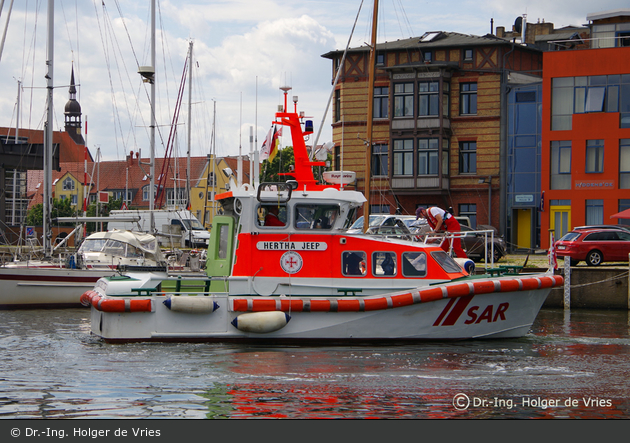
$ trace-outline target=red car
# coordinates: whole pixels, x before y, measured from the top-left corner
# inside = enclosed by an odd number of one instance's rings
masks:
[[[630,232],[624,229],[606,228],[585,228],[581,227],[566,234],[559,240],[555,244],[556,253],[558,257],[568,257],[572,266],[576,265],[583,260],[590,266],[597,266],[604,262],[628,262],[630,251]]]

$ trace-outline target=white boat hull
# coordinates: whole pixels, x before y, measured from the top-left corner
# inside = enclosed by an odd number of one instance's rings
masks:
[[[0,309],[41,308],[56,308],[81,307],[80,298],[83,293],[92,288],[99,278],[114,275],[116,271],[98,270],[85,270],[58,268],[0,268]]]
[[[555,282],[530,289],[525,286],[515,291],[474,293],[472,283],[454,283],[378,297],[303,298],[299,297],[241,297],[218,294],[193,297],[210,297],[219,307],[212,312],[185,313],[170,310],[163,303],[170,295],[166,294],[147,297],[108,297],[91,292],[92,311],[91,316],[92,333],[108,341],[228,341],[232,340],[255,341],[312,341],[443,340],[454,340],[478,338],[512,338],[526,335],[551,289],[562,281],[548,276]],[[270,317],[268,327],[258,327],[258,332],[250,332],[251,328],[239,329],[237,317],[251,315],[251,312],[284,312],[289,318],[282,324],[277,316]],[[124,299],[128,300],[125,310],[130,310],[128,303],[151,300],[146,312],[106,312],[105,303],[120,302]],[[491,284],[498,288],[502,278],[495,278]],[[450,293],[456,287],[459,294]],[[472,293],[465,295],[468,287]],[[173,297],[189,297],[184,294]]]

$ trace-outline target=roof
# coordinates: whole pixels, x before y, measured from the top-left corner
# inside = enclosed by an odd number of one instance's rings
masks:
[[[86,147],[75,142],[67,132],[63,131],[53,131],[53,144],[59,144],[60,153],[59,162],[83,162],[85,158],[85,153]],[[18,133],[19,137],[27,137],[29,143],[36,144],[43,144],[44,140],[43,130],[35,129],[27,129],[19,128]],[[16,132],[15,128],[0,127],[0,135],[9,136],[14,136]],[[93,161],[92,156],[88,148],[88,163]]]
[[[587,21],[594,21],[618,17],[626,17],[630,16],[630,9],[625,8],[617,9],[592,13],[587,14]]]
[[[376,47],[377,51],[414,49],[418,50],[443,48],[503,45],[514,45],[524,49],[538,52],[541,50],[538,49],[513,43],[511,41],[494,36],[496,35],[488,34],[481,36],[452,32],[436,31],[432,31],[424,34],[423,36],[389,42],[378,43]],[[354,52],[369,51],[369,46],[365,45],[364,46],[353,48],[349,48],[348,52]],[[331,58],[336,54],[342,53],[342,50],[335,50],[322,55],[325,58]]]
[[[123,191],[127,189],[134,193],[131,206],[138,207],[148,207],[150,203],[142,200],[142,192],[133,192],[139,191],[146,186],[150,185],[150,179],[146,176],[150,168],[146,165],[139,165],[137,157],[130,157],[125,161],[104,161],[88,164],[87,181],[92,183],[90,194],[94,195],[100,191]],[[171,159],[170,164],[162,172],[165,162],[163,158],[155,158],[155,184],[159,185],[159,178],[163,173],[166,178],[162,185],[167,189],[174,189],[176,182],[178,188],[184,188],[186,184],[186,178],[187,158],[181,157],[176,159]],[[43,170],[30,170],[27,177],[27,192],[30,207],[43,201]],[[60,171],[53,171],[52,176],[53,183],[68,174],[75,178],[79,183],[84,184],[85,171],[84,162],[66,162],[60,164]],[[205,178],[204,173],[208,161],[208,157],[191,157],[191,186],[197,186]],[[217,162],[224,160],[233,171],[237,172],[238,162],[237,157],[217,158]],[[245,158],[243,162],[243,182],[249,182],[249,160]],[[149,163],[149,158],[142,159],[142,163]]]

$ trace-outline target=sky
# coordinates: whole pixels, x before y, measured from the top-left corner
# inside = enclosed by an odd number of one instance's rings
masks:
[[[326,52],[345,49],[358,15],[350,47],[358,47],[370,41],[373,2],[357,0],[304,0],[300,2],[281,0],[156,0],[156,157],[164,157],[170,137],[175,141],[169,151],[176,156],[186,156],[190,137],[191,156],[248,154],[251,150],[250,129],[258,149],[264,140],[278,107],[283,101],[281,86],[290,85],[289,97],[298,96],[298,108],[313,120],[316,134],[321,126],[320,145],[332,139],[331,107],[324,117],[333,82],[331,61],[321,57]],[[139,66],[150,65],[151,19],[151,0],[54,0],[54,130],[62,130],[71,70],[74,69],[78,100],[82,108],[86,142],[94,159],[98,148],[103,160],[123,160],[131,151],[147,158],[150,152],[150,88],[137,72]],[[482,36],[490,32],[491,22],[510,30],[516,18],[525,14],[528,22],[553,22],[555,27],[586,25],[586,14],[629,7],[621,0],[568,0],[519,2],[502,0],[445,0],[437,1],[379,0],[377,42],[422,36],[427,31],[449,31]],[[19,122],[21,128],[42,129],[46,111],[46,53],[48,0],[19,0],[13,4],[7,28],[10,0],[5,0],[0,16],[0,32],[6,32],[0,62],[0,127],[15,127],[18,119],[18,84],[21,84]],[[187,75],[184,88],[180,87],[186,59],[191,41],[193,50],[192,87],[189,94]],[[179,108],[175,137],[169,134]],[[183,93],[180,106],[176,101],[181,88]],[[285,133],[283,144],[291,144]]]

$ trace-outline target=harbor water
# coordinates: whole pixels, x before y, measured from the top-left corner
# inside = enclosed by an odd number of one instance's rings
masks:
[[[542,309],[529,335],[521,339],[454,342],[371,344],[340,346],[282,346],[204,343],[148,343],[108,344],[90,334],[89,309],[0,311],[0,417],[7,419],[38,418],[148,418],[197,419],[230,418],[348,418],[352,419],[375,418],[415,419],[430,418],[630,418],[630,332],[628,310],[583,310]]]

